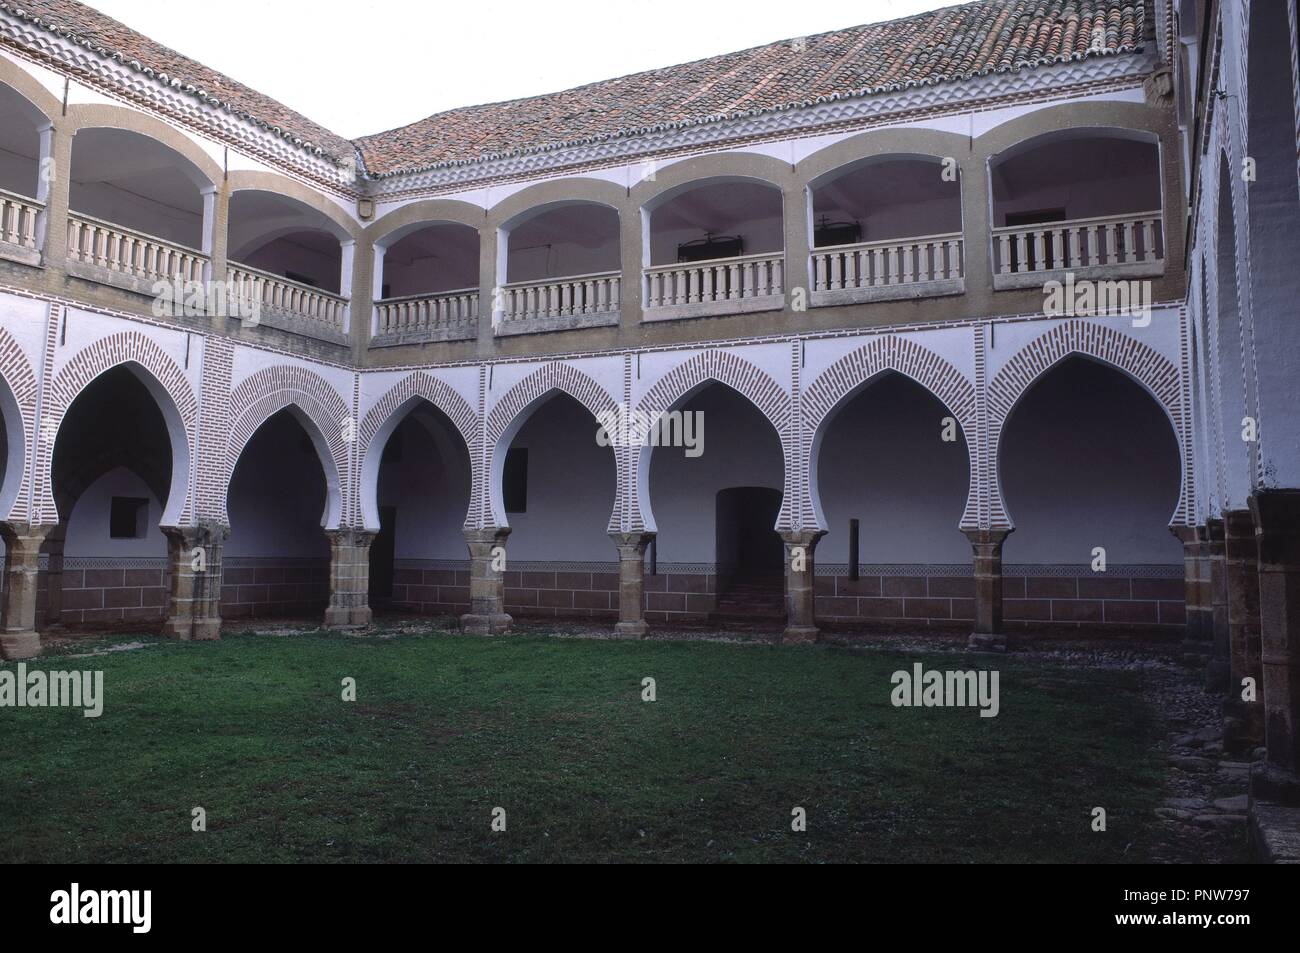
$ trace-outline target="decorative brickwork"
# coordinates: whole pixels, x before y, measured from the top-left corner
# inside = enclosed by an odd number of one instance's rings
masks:
[[[37,377],[20,346],[7,330],[0,328],[0,376],[9,389],[18,407],[22,422],[24,455],[21,460],[11,460],[8,465],[21,467],[21,482],[7,514],[8,520],[25,521],[29,509],[31,489],[31,471],[27,465],[34,438],[37,399],[39,390]]]
[[[789,394],[762,369],[737,354],[719,349],[711,349],[692,356],[663,375],[638,401],[637,410],[645,415],[670,411],[701,385],[711,381],[722,383],[748,399],[773,426],[781,443],[784,460],[788,460],[791,452],[790,438],[792,410]],[[646,529],[645,511],[649,510],[648,476],[651,448],[633,448],[636,463],[630,470],[638,475],[633,498],[628,500],[629,514],[627,521],[634,532]],[[789,526],[788,496],[783,502],[777,527]]]
[[[972,487],[977,484],[980,470],[977,452],[980,443],[976,415],[976,392],[973,384],[942,357],[913,340],[887,334],[862,345],[837,361],[819,375],[801,398],[801,410],[808,442],[805,463],[814,470],[813,456],[819,447],[820,439],[835,411],[879,375],[887,371],[900,373],[919,384],[941,401],[962,427],[970,456]],[[796,526],[824,528],[813,509],[816,489],[810,476],[806,483],[808,492],[796,517]]]
[[[989,459],[996,464],[1003,429],[1017,402],[1030,386],[1059,361],[1074,354],[1091,357],[1123,371],[1149,391],[1169,416],[1183,452],[1179,501],[1171,522],[1180,525],[1187,520],[1187,488],[1190,482],[1191,458],[1182,446],[1183,415],[1182,386],[1178,368],[1153,349],[1129,336],[1092,321],[1070,320],[1055,327],[1021,349],[999,372],[990,383],[988,393],[990,421]],[[994,479],[991,503],[991,524],[999,529],[1012,526],[1003,501],[999,479]]]
[[[188,474],[191,449],[194,445],[198,413],[198,400],[184,373],[166,353],[142,332],[127,331],[106,336],[87,346],[64,365],[51,384],[47,405],[42,408],[41,429],[49,428],[49,433],[39,441],[36,471],[42,484],[49,485],[55,436],[70,405],[88,384],[105,372],[117,366],[130,363],[142,368],[162,389],[170,399],[172,406],[159,405],[166,419],[171,411],[178,415],[185,442],[184,446],[175,446],[178,434],[173,434],[173,462],[177,475]],[[173,480],[172,493],[183,492],[184,501],[168,500],[166,510],[177,514],[176,523],[185,524],[193,520],[193,503],[187,483]],[[52,496],[41,502],[41,519],[55,524],[59,519]]]
[[[288,407],[297,408],[306,417],[328,449],[330,459],[322,461],[332,502],[326,528],[336,528],[344,511],[342,496],[348,481],[350,438],[355,439],[356,426],[346,401],[325,379],[309,370],[295,365],[277,365],[257,371],[236,387],[230,399],[232,421],[225,465],[226,482],[228,486],[242,452],[258,428],[274,414]]]

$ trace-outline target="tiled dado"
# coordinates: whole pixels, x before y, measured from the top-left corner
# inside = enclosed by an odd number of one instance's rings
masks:
[[[1114,567],[1106,573],[1093,573],[1086,567],[1049,566],[1029,567],[1011,566],[1003,572],[1003,620],[1007,628],[1027,628],[1044,625],[1104,625],[1130,627],[1175,627],[1184,625],[1184,586],[1181,566]],[[891,621],[924,624],[966,624],[974,620],[974,583],[969,566],[896,566],[864,568],[858,580],[850,580],[843,566],[828,566],[816,577],[816,611],[819,622]]]

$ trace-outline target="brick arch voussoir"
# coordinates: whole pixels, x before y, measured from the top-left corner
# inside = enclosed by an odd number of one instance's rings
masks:
[[[22,467],[22,477],[18,494],[9,514],[0,514],[0,516],[19,521],[26,519],[26,502],[30,494],[32,473],[26,463],[28,450],[31,446],[35,425],[35,409],[39,385],[35,374],[21,347],[7,329],[0,328],[0,377],[15,399],[22,420],[24,453],[20,460],[8,462],[11,466],[16,463]]]
[[[729,351],[714,349],[695,354],[667,372],[643,395],[637,405],[638,413],[651,414],[667,411],[698,386],[711,381],[726,385],[747,399],[775,429],[782,451],[786,481],[778,523],[783,526],[790,523],[791,491],[790,478],[792,403],[788,392],[768,374],[752,362]],[[642,456],[650,448],[628,447],[625,468],[629,485],[626,495],[625,520],[634,529],[639,530],[645,527],[639,483]]]
[[[870,342],[842,357],[821,373],[803,395],[802,404],[809,436],[820,426],[842,401],[865,381],[885,371],[897,372],[918,383],[944,404],[967,430],[976,420],[976,394],[974,384],[940,355],[909,339],[889,335]]]
[[[1090,357],[1125,373],[1146,388],[1169,416],[1180,449],[1181,463],[1180,494],[1174,517],[1175,523],[1185,519],[1190,472],[1190,463],[1183,445],[1184,415],[1179,369],[1174,363],[1149,346],[1124,333],[1091,321],[1076,319],[1065,322],[1022,347],[993,378],[988,387],[989,441],[989,461],[995,472],[999,469],[998,458],[1003,430],[1016,404],[1028,389],[1059,362],[1072,355]],[[996,491],[991,502],[992,526],[1010,526],[998,478]]]
[[[465,441],[466,447],[472,449],[479,438],[479,419],[473,408],[448,384],[422,371],[417,371],[399,381],[367,412],[357,433],[363,455],[368,452],[375,436],[381,428],[401,406],[413,397],[423,398],[447,416]]]
[[[296,406],[312,421],[324,438],[336,467],[340,485],[344,484],[347,471],[348,447],[343,431],[351,421],[350,409],[343,398],[325,379],[305,368],[287,365],[265,368],[256,372],[235,388],[231,396],[232,424],[227,456],[227,485],[248,442],[259,427],[274,414],[290,406]]]
[[[191,452],[194,445],[198,411],[198,400],[190,383],[181,369],[156,343],[137,331],[126,331],[106,336],[84,347],[59,372],[50,386],[50,406],[42,412],[42,425],[56,435],[72,402],[91,382],[107,371],[122,364],[134,363],[145,369],[165,390],[180,417],[187,441],[186,452]],[[49,475],[52,463],[54,440],[43,441],[38,451],[38,472]],[[48,500],[42,495],[42,522],[57,522],[58,516],[51,493]],[[188,489],[180,515],[181,522],[188,522],[193,516],[193,495]]]
[[[616,403],[613,397],[591,377],[569,364],[553,362],[538,369],[514,385],[494,406],[488,417],[485,433],[487,447],[494,448],[505,432],[521,413],[538,399],[553,390],[562,391],[577,400],[595,416],[616,409]]]

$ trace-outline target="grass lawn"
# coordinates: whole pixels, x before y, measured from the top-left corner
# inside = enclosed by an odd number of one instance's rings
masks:
[[[53,656],[28,662],[29,669],[103,669],[106,699],[102,718],[84,718],[80,710],[0,708],[0,862],[578,861],[1143,861],[1155,838],[1153,809],[1162,795],[1163,767],[1149,751],[1161,729],[1135,673],[1058,667],[1018,659],[938,653],[928,657],[836,648],[663,641],[621,642],[518,636],[490,639],[442,633],[375,638],[321,632],[286,636],[236,634],[211,643],[167,643],[75,660]],[[1000,670],[1000,715],[981,719],[977,709],[894,708],[889,675],[916,661],[938,669],[994,667]],[[1107,808],[1108,831],[1096,834],[1090,827],[1093,806]],[[191,808],[206,808],[208,831],[191,832]],[[807,809],[807,832],[791,832],[792,807]],[[341,701],[342,678],[356,678],[357,702]],[[491,832],[491,811],[506,808],[507,831]],[[641,681],[656,679],[657,701],[641,701]]]

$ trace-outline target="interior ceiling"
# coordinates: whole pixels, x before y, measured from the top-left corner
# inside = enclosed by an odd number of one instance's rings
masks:
[[[36,126],[29,114],[30,106],[7,87],[0,83],[0,151],[7,152],[35,162],[39,157],[40,141]]]
[[[583,203],[563,206],[545,211],[514,228],[510,234],[509,242],[511,249],[518,249],[560,244],[573,244],[586,248],[600,248],[619,241],[619,224],[617,211],[609,207],[592,203]]]
[[[782,213],[782,195],[776,187],[751,182],[727,182],[706,185],[693,189],[675,197],[653,211],[651,217],[651,228],[657,232],[692,231],[722,233],[734,230],[744,223],[780,217]]]
[[[71,178],[76,183],[86,186],[102,183],[196,215],[202,215],[202,198],[196,181],[182,168],[183,158],[158,141],[123,130],[95,128],[79,130],[73,141]]]
[[[1150,193],[1151,207],[1158,208],[1160,203],[1157,147],[1153,144],[1130,139],[1093,137],[1052,141],[1014,156],[993,166],[991,174],[994,199],[999,201],[1012,199],[1067,183],[1073,186],[1099,188],[1107,181],[1141,181]]]
[[[941,176],[943,167],[940,163],[918,160],[897,160],[868,164],[851,170],[816,189],[814,193],[814,208],[816,213],[842,214],[852,219],[867,218],[872,211],[893,206],[906,206],[941,201],[960,203],[960,184],[956,181],[944,181]]]
[[[477,269],[479,250],[479,240],[477,231],[467,226],[443,223],[423,228],[404,237],[387,249],[383,261],[406,265],[433,260],[443,264],[450,263],[457,266],[473,263]]]

